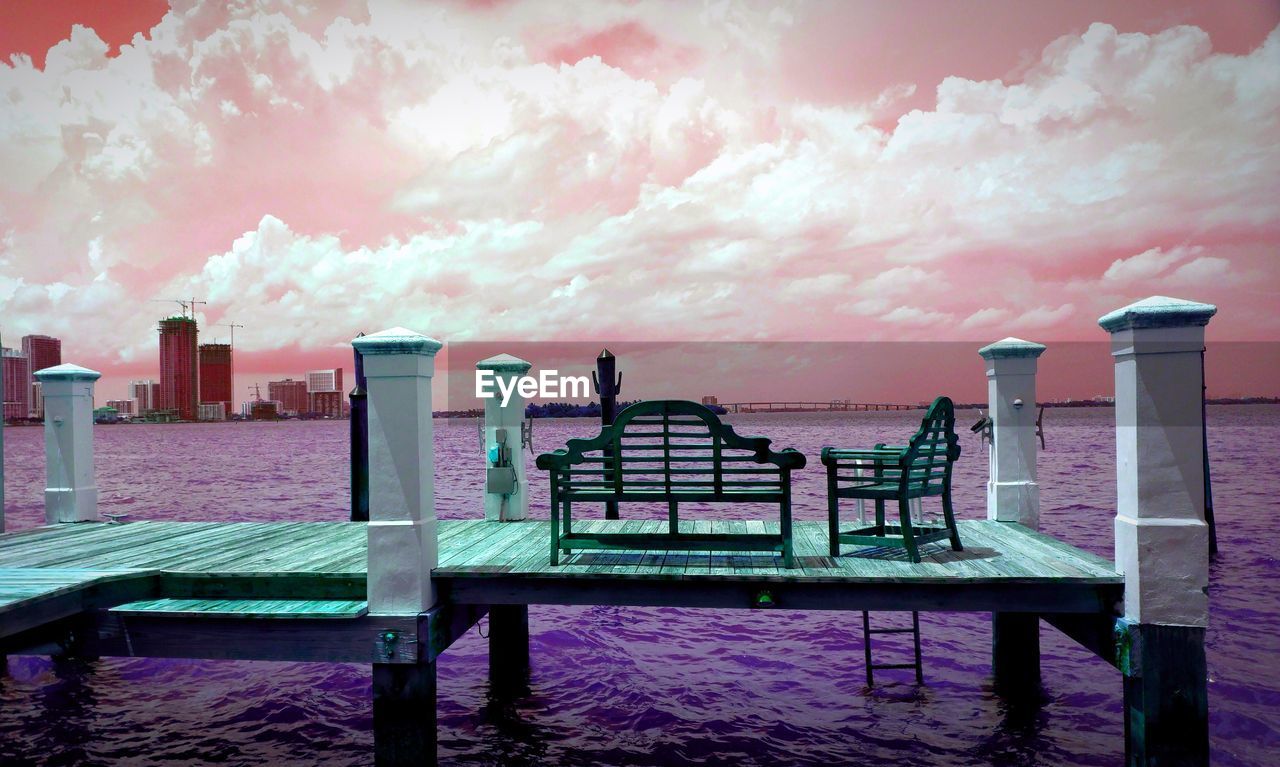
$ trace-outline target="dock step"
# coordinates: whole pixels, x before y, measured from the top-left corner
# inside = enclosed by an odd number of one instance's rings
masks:
[[[350,619],[362,617],[368,613],[367,601],[329,600],[240,599],[227,600],[167,599],[139,600],[109,609],[114,614],[133,615],[217,618],[298,619]]]

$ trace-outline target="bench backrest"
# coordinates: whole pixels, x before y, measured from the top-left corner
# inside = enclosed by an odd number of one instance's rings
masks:
[[[786,471],[803,466],[803,457],[793,451],[771,452],[769,438],[739,436],[712,411],[697,403],[680,400],[660,400],[635,403],[618,413],[612,426],[605,427],[597,437],[587,440],[570,440],[567,449],[539,457],[538,467],[557,470],[569,480],[566,489],[611,491],[621,493],[643,490],[671,493],[689,492],[722,494],[745,491],[781,491]]]
[[[955,419],[953,402],[947,397],[937,397],[928,408],[919,428],[910,440],[899,467],[906,470],[906,488],[929,495],[937,495],[950,485],[952,465],[961,453],[958,437],[954,429]]]

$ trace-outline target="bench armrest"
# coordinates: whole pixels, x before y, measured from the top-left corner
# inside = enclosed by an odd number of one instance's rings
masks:
[[[600,434],[587,439],[577,438],[568,440],[566,447],[547,453],[540,454],[536,459],[535,464],[537,468],[545,470],[562,470],[583,462],[584,453],[605,448],[612,441],[612,428],[604,425]]]

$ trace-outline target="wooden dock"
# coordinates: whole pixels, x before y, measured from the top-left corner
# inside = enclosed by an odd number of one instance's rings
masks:
[[[796,524],[797,568],[784,569],[776,555],[651,551],[583,552],[552,568],[548,563],[549,532],[545,521],[508,522],[440,521],[440,565],[432,573],[442,596],[438,607],[418,616],[369,616],[366,601],[366,535],[364,523],[240,523],[146,522],[49,526],[0,536],[0,653],[28,653],[338,662],[417,663],[434,661],[457,637],[488,612],[492,621],[539,604],[676,606],[749,609],[766,603],[775,609],[971,611],[1037,614],[1100,636],[1109,633],[1123,594],[1123,580],[1108,562],[1018,525],[988,521],[962,521],[963,553],[930,545],[921,564],[912,565],[900,551],[871,549],[828,557],[822,522]],[[659,528],[665,521],[584,521],[588,530]],[[766,522],[696,522],[697,532],[737,532]],[[516,648],[515,674],[526,665]]]

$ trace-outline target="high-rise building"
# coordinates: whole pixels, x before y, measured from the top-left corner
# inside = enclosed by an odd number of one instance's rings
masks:
[[[44,418],[44,401],[41,382],[37,380],[32,383],[31,393],[33,405],[31,412],[34,418],[41,420]]]
[[[130,398],[136,401],[136,414],[140,415],[148,411],[157,409],[158,403],[155,393],[158,389],[158,384],[148,379],[130,381],[128,390]]]
[[[232,349],[229,344],[203,344],[198,347],[199,355],[199,388],[201,404],[217,403],[223,405],[223,419],[230,417],[232,411],[233,389],[232,374]]]
[[[4,388],[4,399],[2,407],[4,420],[24,419],[30,417],[30,371],[28,358],[18,350],[5,347],[0,349],[0,372],[3,376]]]
[[[22,351],[28,360],[28,380],[26,386],[29,392],[29,417],[42,417],[43,413],[42,395],[38,395],[33,387],[36,382],[33,377],[35,372],[62,364],[61,340],[50,336],[33,334],[25,336],[21,339]]]
[[[342,412],[343,368],[310,371],[306,373],[308,398],[307,408],[308,412],[335,418],[341,418]]]
[[[160,386],[159,409],[175,410],[179,419],[193,421],[197,419],[197,407],[199,400],[198,361],[197,345],[198,329],[195,319],[183,316],[173,316],[160,321],[159,328],[160,356]]]
[[[297,415],[309,411],[307,383],[301,380],[285,379],[281,381],[272,381],[268,383],[268,399],[280,402],[280,415]]]

